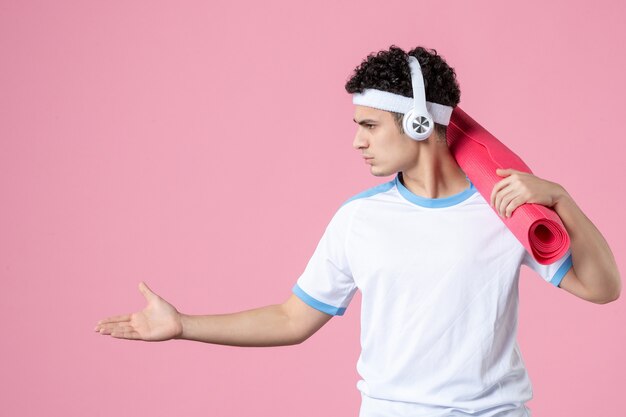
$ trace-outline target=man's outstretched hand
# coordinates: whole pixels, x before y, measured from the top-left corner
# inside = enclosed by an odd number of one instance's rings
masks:
[[[147,306],[142,310],[132,314],[108,317],[99,321],[94,330],[103,334],[118,338],[149,341],[162,341],[177,338],[182,334],[182,327],[180,315],[176,308],[150,290],[144,282],[139,283],[139,289],[147,301]]]

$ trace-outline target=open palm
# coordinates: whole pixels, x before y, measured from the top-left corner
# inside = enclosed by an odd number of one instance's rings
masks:
[[[142,282],[139,285],[139,289],[146,299],[147,305],[144,309],[136,313],[109,317],[101,320],[97,324],[95,330],[101,334],[109,335],[118,338],[149,341],[163,341],[178,337],[182,332],[182,326],[179,313],[176,308],[150,290],[146,284]]]

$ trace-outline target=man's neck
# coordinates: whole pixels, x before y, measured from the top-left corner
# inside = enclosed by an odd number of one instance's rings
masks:
[[[417,162],[414,166],[401,172],[400,178],[404,186],[413,193],[420,196],[428,198],[445,198],[460,193],[470,186],[465,174],[449,151],[447,144],[434,142],[421,144],[420,150]]]

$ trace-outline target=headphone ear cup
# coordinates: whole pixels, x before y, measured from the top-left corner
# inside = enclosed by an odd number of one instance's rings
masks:
[[[421,114],[415,114],[415,109],[411,109],[403,116],[403,130],[410,138],[421,141],[427,139],[432,133],[434,129],[434,123],[432,117],[428,114],[425,115]]]

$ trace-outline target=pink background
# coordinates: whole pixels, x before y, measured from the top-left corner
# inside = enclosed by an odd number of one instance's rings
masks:
[[[624,132],[617,131],[624,116],[626,7],[619,1],[441,2],[233,2],[81,1],[32,2],[3,0],[0,6],[0,252],[2,339],[0,346],[0,414],[10,416],[41,416],[56,412],[71,416],[319,416],[357,416],[359,407],[358,376],[360,292],[343,316],[332,320],[303,345],[268,348],[245,348],[178,341],[151,343],[115,339],[92,332],[98,318],[141,310],[145,302],[136,285],[142,280],[185,314],[220,314],[283,302],[306,264],[332,214],[347,197],[392,178],[374,177],[351,145],[356,129],[350,96],[344,91],[344,82],[367,54],[396,44],[406,50],[418,45],[436,49],[456,69],[462,92],[460,106],[525,160],[537,175],[562,184],[606,238],[624,272]],[[534,399],[527,404],[535,416],[614,416],[620,414],[625,372],[625,297],[606,305],[591,304],[549,284],[525,267],[520,281],[519,342],[533,384]]]

